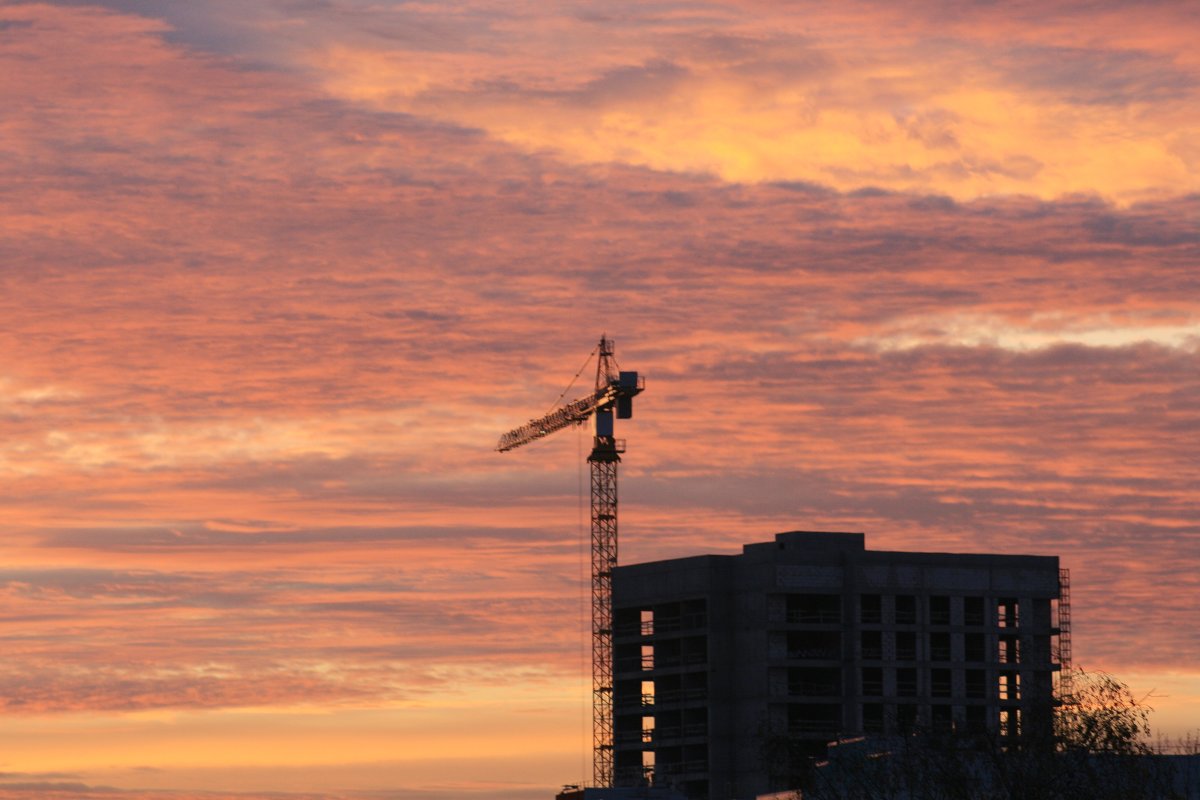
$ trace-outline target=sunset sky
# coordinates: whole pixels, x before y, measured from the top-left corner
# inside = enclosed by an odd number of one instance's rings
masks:
[[[1075,664],[1116,674],[1155,707],[1154,726],[1169,737],[1200,729],[1200,25],[1193,2],[642,0],[414,0],[101,0],[28,3],[0,1],[0,799],[260,797],[532,800],[590,775],[590,670],[585,660],[584,433],[571,429],[511,454],[492,451],[500,433],[546,411],[606,331],[622,366],[645,374],[621,475],[621,562],[727,552],[790,528],[865,531],[869,548],[1059,555],[1072,572]]]

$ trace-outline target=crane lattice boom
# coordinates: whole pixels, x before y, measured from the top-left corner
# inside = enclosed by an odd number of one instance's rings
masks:
[[[529,422],[501,436],[496,448],[500,452],[505,452],[536,440],[574,424],[584,424],[594,411],[609,400],[610,388],[595,391],[591,396],[578,399],[538,419]]]
[[[613,368],[612,341],[602,337],[599,348],[600,360],[597,366],[596,388],[592,394],[575,400],[541,417],[512,430],[500,437],[496,450],[504,453],[575,424],[582,424],[598,412],[604,412],[616,409],[618,418],[630,418],[632,397],[644,390],[644,383],[635,372],[623,372]]]

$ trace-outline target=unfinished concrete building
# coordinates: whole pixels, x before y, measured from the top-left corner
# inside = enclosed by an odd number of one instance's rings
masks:
[[[1057,685],[1069,674],[1069,602],[1057,557],[868,551],[862,533],[788,532],[769,542],[746,545],[740,555],[708,555],[617,567],[613,574],[614,644],[614,760],[616,784],[650,783],[677,788],[693,800],[729,800],[792,787],[798,760],[821,754],[827,742],[856,735],[893,734],[915,729],[986,732],[1015,737],[1031,726],[1048,724]]]

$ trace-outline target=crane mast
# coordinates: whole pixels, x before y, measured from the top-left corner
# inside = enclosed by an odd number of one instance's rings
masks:
[[[595,387],[593,392],[501,436],[496,449],[503,453],[570,426],[593,420],[593,447],[587,459],[590,469],[591,569],[592,618],[591,622],[593,727],[593,783],[599,787],[611,787],[613,783],[613,663],[612,572],[617,563],[618,547],[618,466],[626,445],[614,436],[614,418],[624,419],[632,417],[632,398],[644,389],[644,380],[635,372],[621,371],[615,361],[612,341],[603,335],[599,343]]]

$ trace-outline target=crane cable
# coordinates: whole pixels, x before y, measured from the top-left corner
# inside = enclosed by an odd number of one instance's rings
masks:
[[[590,543],[589,531],[585,527],[584,461],[583,457],[584,435],[581,429],[577,433],[578,538],[579,631],[580,729],[580,787],[586,786],[587,777],[587,763],[585,754],[589,751],[588,732],[588,704],[590,671],[588,667],[589,658],[590,628],[587,605],[588,589],[588,547]]]
[[[558,408],[566,395],[571,389],[579,378],[587,368],[591,361],[599,349],[599,344],[589,354],[585,362],[577,372],[566,387],[554,402],[544,416],[548,415]]]

